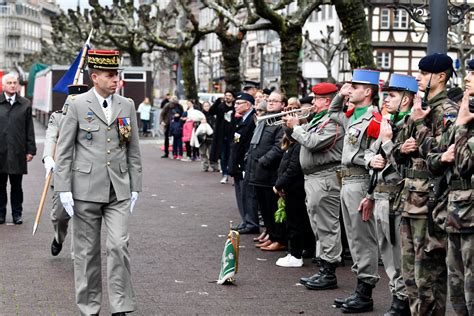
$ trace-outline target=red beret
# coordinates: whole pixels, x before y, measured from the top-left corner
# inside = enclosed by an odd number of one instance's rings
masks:
[[[336,85],[331,83],[321,83],[317,84],[311,89],[314,94],[319,95],[325,95],[337,92],[338,90]]]

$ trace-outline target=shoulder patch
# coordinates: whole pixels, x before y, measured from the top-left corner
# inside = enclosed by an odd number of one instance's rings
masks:
[[[65,114],[66,116],[67,112],[69,105],[70,104],[66,103],[63,105],[62,111],[61,111],[64,116]]]

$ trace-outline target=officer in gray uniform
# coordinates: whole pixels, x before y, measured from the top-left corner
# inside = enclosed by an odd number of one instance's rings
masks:
[[[104,221],[107,235],[107,282],[109,302],[108,306],[113,315],[123,315],[136,309],[136,301],[131,279],[128,224],[142,186],[142,169],[139,143],[137,117],[134,102],[115,93],[119,79],[118,73],[120,57],[119,51],[89,50],[87,58],[90,78],[95,86],[87,92],[70,98],[70,105],[62,120],[57,152],[57,165],[55,173],[55,191],[59,192],[60,200],[68,214],[74,217],[74,228],[73,233],[76,303],[82,315],[100,314],[102,302],[101,228]]]
[[[341,174],[342,178],[341,203],[345,228],[351,254],[354,261],[352,269],[357,275],[357,287],[355,293],[344,299],[339,298],[335,300],[335,306],[340,307],[344,313],[353,313],[373,311],[372,290],[379,279],[378,270],[378,249],[375,219],[371,214],[373,207],[373,201],[368,200],[364,203],[360,203],[366,196],[369,183],[369,173],[365,165],[364,155],[371,142],[376,140],[378,136],[381,118],[377,108],[378,97],[379,71],[358,69],[353,71],[353,77],[350,89],[348,89],[349,102],[353,103],[355,107],[346,112],[346,121]],[[340,110],[341,106],[332,102],[330,110]]]
[[[414,96],[419,88],[415,77],[393,73],[391,76],[388,88],[386,88],[387,96],[384,100],[389,117],[382,120],[379,137],[365,153],[365,160],[367,167],[372,169],[376,174],[372,175],[373,183],[371,183],[369,191],[373,190],[374,206],[374,215],[377,227],[378,242],[382,260],[386,273],[389,278],[389,286],[393,299],[390,309],[386,312],[385,316],[398,315],[410,315],[409,303],[404,282],[401,271],[401,246],[399,230],[401,219],[401,214],[394,205],[397,195],[401,188],[399,183],[402,178],[397,169],[397,165],[391,161],[391,155],[394,145],[394,140],[399,131],[403,126],[405,120],[409,115]]]
[[[70,217],[60,202],[58,194],[54,193],[52,197],[52,209],[50,215],[54,230],[54,238],[51,245],[51,255],[56,256],[61,252],[63,243],[67,234],[68,223],[70,219]],[[61,120],[63,116],[62,111],[56,111],[51,114],[46,132],[42,162],[43,161],[46,172],[46,176],[55,169],[55,150],[59,133]],[[54,191],[54,186],[51,182],[51,187]]]
[[[301,145],[300,156],[300,162],[305,178],[305,186],[307,210],[314,233],[319,238],[321,246],[321,268],[319,272],[308,278],[301,278],[300,282],[309,289],[320,290],[337,288],[337,280],[335,272],[337,264],[341,261],[341,234],[339,217],[340,201],[340,189],[336,174],[336,171],[340,166],[344,135],[344,113],[340,112],[330,113],[328,109],[337,92],[337,85],[329,83],[320,83],[311,88],[315,95],[313,99],[313,111],[315,115],[309,123],[300,126],[298,117],[285,117],[286,126],[292,130],[290,137]],[[340,102],[342,96],[338,95],[336,102]]]

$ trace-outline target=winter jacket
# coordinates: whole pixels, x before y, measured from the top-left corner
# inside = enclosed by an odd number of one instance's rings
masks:
[[[249,174],[249,183],[256,186],[273,187],[277,178],[277,171],[284,151],[280,148],[283,135],[283,130],[281,126],[264,126],[262,134],[257,144],[250,144],[246,166],[246,170]],[[259,127],[256,127],[255,131],[256,133]]]
[[[304,176],[301,168],[299,156],[300,154],[301,145],[297,143],[291,143],[288,148],[283,155],[280,165],[278,169],[278,177],[275,186],[278,190],[283,190],[287,193],[289,192],[299,194],[299,193],[304,194]]]
[[[191,140],[192,135],[194,126],[194,121],[189,119],[184,123],[183,128],[183,134],[182,138],[183,142],[187,142]]]
[[[5,97],[3,91],[0,95],[0,133],[1,137],[0,146],[0,173],[13,174],[27,174],[27,167],[26,154],[36,155],[36,150],[35,138],[32,115],[32,109],[29,100],[20,96],[17,94],[13,106],[9,102]]]

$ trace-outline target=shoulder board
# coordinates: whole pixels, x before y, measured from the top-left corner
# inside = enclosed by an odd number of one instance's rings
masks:
[[[53,113],[62,113],[64,111],[60,110],[58,110]]]

